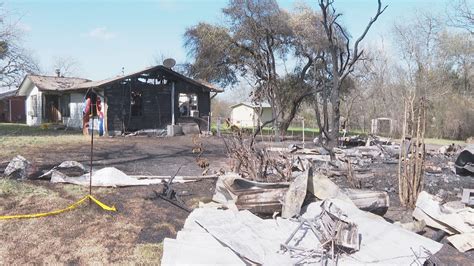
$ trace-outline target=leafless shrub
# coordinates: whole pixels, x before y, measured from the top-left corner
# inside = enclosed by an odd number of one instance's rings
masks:
[[[245,178],[261,182],[273,182],[288,181],[292,179],[293,158],[280,152],[270,151],[265,148],[257,148],[252,139],[254,137],[246,138],[239,129],[235,129],[232,134],[223,137],[228,156],[233,162],[234,167],[233,167],[232,171],[239,173]]]

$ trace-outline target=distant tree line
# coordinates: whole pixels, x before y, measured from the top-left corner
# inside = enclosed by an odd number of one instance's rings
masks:
[[[226,21],[219,24],[200,23],[187,29],[185,33],[185,45],[193,60],[187,68],[189,74],[228,87],[243,81],[251,85],[252,91],[250,98],[257,103],[264,101],[272,105],[274,118],[271,122],[277,137],[284,134],[296,114],[312,110],[326,148],[331,151],[337,143],[341,123],[354,130],[370,131],[371,118],[389,117],[395,120],[395,125],[400,124],[403,117],[404,102],[409,96],[415,99],[425,98],[428,106],[427,136],[460,139],[474,135],[472,82],[473,76],[473,25],[472,4],[467,0],[453,1],[448,7],[444,19],[435,17],[428,13],[417,14],[407,23],[394,25],[392,33],[393,38],[392,47],[396,54],[388,53],[384,46],[372,47],[363,44],[363,38],[387,7],[377,0],[377,10],[369,19],[363,34],[354,38],[340,22],[341,15],[334,7],[334,0],[319,0],[315,6],[300,5],[291,12],[281,9],[276,0],[231,0],[223,11]]]
[[[473,65],[474,61],[474,22],[472,14],[472,5],[463,0],[453,2],[448,14],[438,17],[428,13],[417,13],[412,16],[409,22],[397,23],[393,28],[393,43],[397,52],[395,57],[391,56],[383,47],[373,48],[366,61],[356,69],[354,77],[357,89],[351,91],[342,101],[343,116],[348,118],[349,126],[353,129],[370,130],[370,119],[378,117],[389,117],[395,119],[399,126],[403,117],[403,99],[410,94],[426,99],[427,105],[427,136],[432,137],[464,140],[474,135],[474,93],[473,89],[474,77]]]

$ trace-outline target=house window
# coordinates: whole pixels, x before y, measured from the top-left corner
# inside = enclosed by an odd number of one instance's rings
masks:
[[[70,117],[70,94],[63,94],[65,95],[61,95],[60,101],[62,102],[60,104],[61,108],[61,116],[64,117]]]
[[[180,93],[179,96],[179,108],[180,116],[183,117],[188,116],[197,117],[199,116],[198,111],[198,99],[197,94],[191,93]]]
[[[137,90],[132,90],[131,93],[131,115],[134,116],[142,116],[142,111],[143,107],[142,104],[142,92]]]
[[[32,114],[31,115],[35,117],[38,115],[37,110],[37,95],[32,95],[30,98],[30,102]]]

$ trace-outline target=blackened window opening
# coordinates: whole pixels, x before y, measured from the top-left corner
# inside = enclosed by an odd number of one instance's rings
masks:
[[[131,93],[131,115],[134,116],[141,116],[143,115],[142,106],[142,92],[137,90],[132,90]]]

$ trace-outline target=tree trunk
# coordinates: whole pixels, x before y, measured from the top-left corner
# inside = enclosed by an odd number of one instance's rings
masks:
[[[338,146],[339,138],[340,116],[340,92],[341,78],[338,70],[339,68],[338,63],[337,52],[336,54],[337,49],[335,47],[332,52],[332,58],[333,62],[332,69],[332,88],[330,96],[330,100],[332,109],[330,129],[329,132],[329,136],[327,144],[327,149],[330,154],[331,160],[334,160],[335,158],[334,148]]]
[[[275,141],[278,142],[280,142],[280,138],[279,123],[279,111],[277,106],[275,102],[272,105],[272,116],[274,119],[272,124],[272,128],[274,132]]]
[[[282,119],[280,123],[279,128],[280,131],[283,136],[285,135],[291,123],[294,119],[298,111],[300,106],[303,101],[307,97],[311,95],[311,93],[305,93],[298,98],[293,101],[291,107],[290,112],[289,112],[287,117]]]

